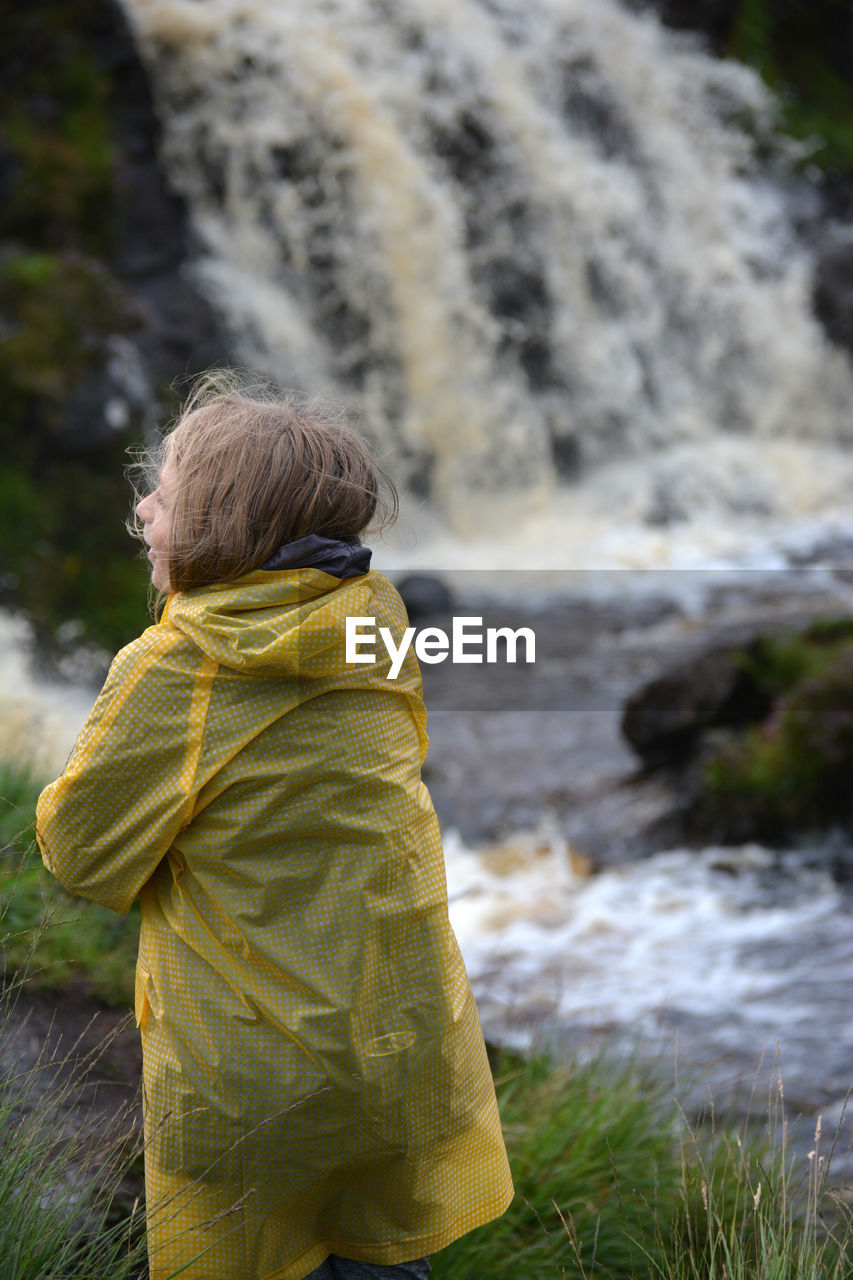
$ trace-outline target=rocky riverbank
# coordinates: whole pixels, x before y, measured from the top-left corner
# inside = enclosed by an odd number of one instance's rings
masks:
[[[645,715],[657,715],[657,742],[666,738],[664,720],[677,710],[673,696],[661,694],[673,683],[673,671],[689,672],[679,687],[700,703],[699,673],[704,670],[708,684],[717,653],[729,653],[756,640],[803,630],[818,619],[848,618],[853,602],[849,581],[850,550],[839,546],[832,555],[832,568],[805,566],[764,574],[715,572],[599,575],[600,592],[541,604],[523,602],[523,586],[510,604],[467,603],[458,591],[453,611],[483,617],[483,626],[531,627],[537,636],[537,658],[533,666],[441,665],[423,666],[431,742],[426,776],[442,820],[470,842],[495,841],[517,830],[533,828],[547,812],[571,844],[597,867],[614,865],[677,843],[752,838],[767,831],[692,828],[687,820],[685,771],[689,756],[677,734],[667,745],[664,769],[629,745],[623,729],[627,706],[646,688]],[[434,612],[417,623],[449,628],[451,615]],[[712,697],[725,702],[721,670]]]

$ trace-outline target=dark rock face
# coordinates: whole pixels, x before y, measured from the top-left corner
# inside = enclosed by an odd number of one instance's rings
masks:
[[[228,358],[227,339],[212,312],[183,270],[190,246],[186,209],[169,189],[158,161],[160,131],[145,72],[118,0],[57,4],[55,0],[35,0],[8,22],[0,66],[14,120],[9,144],[0,152],[0,187],[8,196],[0,220],[0,246],[81,255],[101,273],[111,276],[110,288],[123,284],[125,322],[120,327],[138,354],[138,366],[151,388]],[[115,398],[121,367],[109,343],[101,343],[100,359],[88,361],[89,401],[100,369],[104,378],[104,403]],[[130,423],[136,420],[141,390],[138,376],[125,379]],[[37,68],[33,50],[40,49],[45,69]],[[85,328],[87,316],[78,309],[78,323]],[[48,30],[51,34],[44,48],[40,35]]]
[[[814,283],[814,303],[816,312],[830,338],[836,343],[853,352],[853,224],[839,228],[825,239],[823,247],[819,250]]]
[[[653,0],[654,5],[665,24],[674,28],[700,31],[707,35],[713,47],[719,52],[723,49],[732,31],[739,9],[739,0]]]
[[[135,341],[151,376],[158,382],[228,361],[228,343],[219,321],[185,273],[184,265],[191,245],[185,205],[169,188],[158,160],[160,128],[152,103],[148,82],[123,13],[115,0],[106,0],[92,8],[92,48],[99,64],[108,77],[111,87],[109,107],[118,146],[114,180],[116,218],[114,268],[137,302],[142,324]]]
[[[453,607],[453,598],[449,589],[441,579],[428,575],[408,575],[397,584],[397,588],[405,604],[410,622],[414,623],[426,618],[449,613]]]

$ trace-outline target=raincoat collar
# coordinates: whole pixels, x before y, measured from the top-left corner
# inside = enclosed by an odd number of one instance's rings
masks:
[[[311,534],[279,547],[261,567],[265,571],[272,571],[301,568],[314,568],[340,579],[359,576],[368,573],[372,551],[358,542],[352,543],[315,534]]]

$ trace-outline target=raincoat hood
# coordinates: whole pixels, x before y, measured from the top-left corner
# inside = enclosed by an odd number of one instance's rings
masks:
[[[232,582],[201,587],[169,596],[160,622],[182,633],[215,663],[242,673],[315,678],[346,670],[345,632],[346,616],[374,616],[393,607],[395,614],[404,608],[388,595],[389,582],[375,571],[342,580],[322,570],[310,567],[275,571],[258,570]]]

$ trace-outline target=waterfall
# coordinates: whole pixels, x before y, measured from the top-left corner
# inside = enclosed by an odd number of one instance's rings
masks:
[[[523,513],[587,522],[614,517],[655,536],[706,515],[766,522],[825,512],[849,493],[853,376],[846,356],[828,344],[811,311],[812,261],[793,230],[773,100],[750,69],[707,56],[696,39],[664,30],[652,13],[631,11],[613,0],[216,0],[123,0],[150,70],[164,129],[164,163],[193,213],[196,277],[232,328],[240,360],[292,386],[334,391],[359,409],[363,427],[412,491],[464,539],[489,516],[498,531]]]

